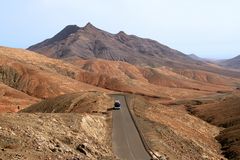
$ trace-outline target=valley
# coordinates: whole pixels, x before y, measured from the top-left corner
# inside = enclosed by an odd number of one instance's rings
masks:
[[[232,63],[232,59],[221,64],[214,63],[190,56],[150,39],[141,38],[133,35],[129,35],[121,31],[115,35],[97,28],[90,23],[81,28],[75,25],[68,26],[51,38],[25,49],[19,49],[0,46],[0,137],[0,159],[57,159],[67,159],[71,160],[86,159],[119,159],[115,153],[119,149],[113,150],[113,143],[116,138],[112,134],[114,125],[124,123],[116,123],[114,116],[122,120],[125,115],[124,109],[119,111],[113,111],[114,98],[112,94],[118,94],[126,97],[126,104],[130,109],[130,115],[134,117],[137,126],[136,137],[138,132],[142,134],[148,146],[161,160],[173,159],[184,160],[217,160],[224,159],[236,160],[240,158],[239,128],[240,116],[240,93],[239,89],[240,83],[240,72],[236,67],[235,59],[233,67],[225,63]],[[129,127],[130,121],[121,125]],[[143,142],[139,141],[140,146],[146,146]],[[136,124],[131,122],[132,126]]]

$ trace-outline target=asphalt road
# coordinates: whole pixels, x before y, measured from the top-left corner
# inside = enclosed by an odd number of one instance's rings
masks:
[[[133,121],[127,108],[125,100],[123,96],[119,95],[113,95],[114,98],[120,100],[121,104],[121,109],[119,110],[113,110],[113,136],[112,134],[113,142],[113,150],[116,155],[122,160],[150,160],[151,158],[150,156],[145,149],[140,137],[139,133],[138,133]]]

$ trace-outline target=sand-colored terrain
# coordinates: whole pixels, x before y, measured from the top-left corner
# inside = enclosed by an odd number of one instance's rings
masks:
[[[111,147],[110,125],[109,122],[105,116],[71,113],[73,114],[61,113],[50,114],[42,113],[35,114],[29,113],[21,113],[13,114],[2,113],[0,116],[0,150],[0,159],[5,160],[11,160],[15,159],[24,160],[34,160],[38,159],[55,160],[55,159],[62,160],[75,160],[86,159],[90,160],[95,159],[114,159]]]
[[[154,68],[149,66],[135,65],[120,61],[111,61],[100,59],[92,59],[88,60],[69,58],[62,60],[53,59],[27,50],[10,48],[0,47],[0,112],[15,112],[22,110],[18,113],[1,113],[0,134],[1,138],[0,143],[1,150],[0,159],[12,159],[16,158],[23,159],[52,159],[56,158],[61,159],[115,159],[111,149],[111,108],[114,102],[108,95],[109,93],[122,92],[136,94],[130,96],[129,101],[138,121],[140,128],[151,148],[163,158],[188,160],[197,159],[210,159],[214,160],[225,159],[221,153],[221,143],[224,156],[234,159],[239,155],[239,90],[240,80],[236,78],[239,72],[235,71],[233,77],[227,75],[233,72],[227,72],[223,75],[216,73],[223,69],[219,66],[217,72],[213,72],[194,68],[176,68],[168,66],[158,66]],[[101,136],[99,139],[98,131]]]
[[[95,92],[89,92],[87,93],[83,93],[63,95],[55,99],[49,99],[41,102],[28,108],[21,110],[21,113],[2,113],[0,116],[0,159],[19,159],[23,160],[27,159],[31,160],[42,159],[76,160],[85,159],[107,159],[105,160],[115,159],[111,147],[111,127],[112,129],[111,115],[107,108],[113,104],[113,100],[107,95]]]
[[[190,115],[186,111],[179,108],[172,108],[167,106],[160,103],[159,99],[154,98],[150,98],[138,96],[128,96],[128,102],[132,109],[135,114],[138,124],[141,129],[144,136],[148,144],[153,150],[157,154],[164,159],[192,160],[193,159],[203,160],[208,159],[214,160],[225,159],[221,154],[220,145],[215,138],[221,130],[217,127],[209,124],[194,116]]]
[[[54,98],[50,98],[42,101],[39,103],[34,104],[20,111],[20,112],[35,113],[87,113],[100,113],[107,114],[107,112],[111,107],[113,104],[113,99],[104,93],[98,92],[78,92],[80,93],[75,93],[63,95]]]
[[[240,159],[240,105],[240,92],[237,90],[232,93],[226,94],[220,97],[218,101],[212,98],[212,102],[200,105],[187,105],[187,108],[191,113],[212,124],[220,127],[223,129],[220,133],[216,138],[221,144],[222,146],[223,154],[229,159]]]
[[[200,71],[190,70],[185,71],[190,74],[190,71],[195,75],[193,76],[189,76],[171,69],[172,68],[164,67],[156,68],[135,66],[125,62],[111,61],[96,59],[92,60],[85,60],[69,61],[73,64],[80,67],[84,72],[80,72],[80,74],[75,78],[81,81],[93,85],[111,90],[140,94],[159,97],[178,98],[195,97],[209,94],[220,91],[224,92],[232,90],[239,81],[238,79],[231,78],[214,74],[212,73]]]
[[[41,100],[34,97],[32,97],[24,93],[10,87],[0,82],[0,112],[16,112],[32,104],[36,103],[40,101]]]
[[[39,99],[43,99],[69,93],[84,91],[108,91],[91,85],[73,79],[75,73],[79,70],[72,65],[58,60],[48,58],[44,56],[28,51],[21,49],[17,49],[2,47],[0,47],[0,80],[1,84],[5,89],[1,90],[3,96],[5,92],[6,93],[12,93],[7,96],[14,98],[14,95],[21,94],[23,102],[19,103],[20,108],[28,106],[34,103],[31,102],[34,98]],[[5,103],[3,99],[1,102],[5,107],[10,107],[12,102],[16,108],[18,104],[13,101],[7,101],[10,103]],[[17,93],[13,94],[14,89]],[[30,97],[26,98],[27,94]],[[18,100],[21,101],[21,99]]]
[[[72,78],[74,75],[74,71],[77,71],[77,67],[61,61],[45,57],[33,52],[27,51],[26,50],[1,47],[0,50],[1,78],[0,76],[2,82],[12,87],[22,91],[26,93],[37,97],[44,98],[55,96],[66,93],[71,93],[75,91],[88,90],[102,90],[99,88],[77,81]]]

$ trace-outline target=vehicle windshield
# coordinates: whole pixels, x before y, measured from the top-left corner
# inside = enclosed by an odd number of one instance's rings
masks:
[[[115,102],[114,106],[116,107],[120,107],[120,102]]]

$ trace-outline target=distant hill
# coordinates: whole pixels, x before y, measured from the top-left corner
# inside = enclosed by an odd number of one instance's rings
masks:
[[[190,54],[189,56],[193,59],[196,60],[209,63],[218,63],[219,61],[223,61],[221,60],[210,58],[203,58],[198,56],[194,54]]]
[[[231,59],[222,61],[221,63],[220,61],[220,64],[226,67],[237,69],[240,69],[240,55],[237,56]]]

